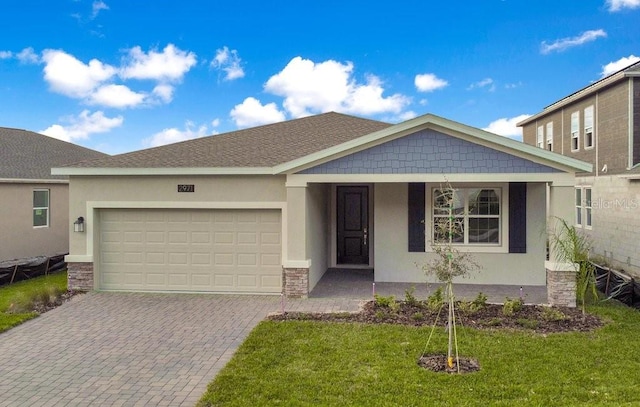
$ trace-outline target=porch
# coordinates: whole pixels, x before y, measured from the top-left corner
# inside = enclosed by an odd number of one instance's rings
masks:
[[[374,282],[374,274],[373,269],[329,268],[324,274],[320,280],[310,293],[308,298],[327,298],[369,300],[373,298]],[[514,299],[522,295],[526,304],[547,304],[547,286],[530,286],[483,284],[456,283],[454,287],[455,294],[461,300],[473,300],[481,292],[487,296],[490,303],[503,303],[506,297]],[[400,300],[404,299],[406,290],[415,287],[414,296],[419,299],[425,299],[438,288],[439,283],[425,283],[375,282],[375,293],[382,296],[393,296]]]

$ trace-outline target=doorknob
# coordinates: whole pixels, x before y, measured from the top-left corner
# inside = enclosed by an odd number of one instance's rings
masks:
[[[364,244],[366,247],[367,243],[367,236],[368,236],[367,232],[367,228],[365,227],[363,230],[364,234],[363,239],[364,237]]]

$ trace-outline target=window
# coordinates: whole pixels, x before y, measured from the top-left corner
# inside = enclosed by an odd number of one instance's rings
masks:
[[[441,243],[447,242],[450,236],[453,243],[457,244],[472,245],[482,244],[489,245],[498,245],[502,242],[500,238],[501,232],[501,188],[457,188],[453,189],[433,189],[433,241]],[[451,215],[452,220],[450,229],[448,220]]]
[[[594,125],[594,109],[592,105],[584,109],[584,145],[585,149],[593,147],[594,143],[594,131],[593,133]]]
[[[585,227],[587,228],[591,228],[592,224],[592,191],[590,187],[584,189],[585,195],[585,200],[584,204],[585,210]]]
[[[537,129],[537,147],[541,148],[545,148],[543,146],[543,141],[544,133],[543,135],[544,130],[543,126],[538,126]]]
[[[575,151],[579,150],[579,112],[575,112],[571,114],[571,151]]]
[[[582,225],[582,192],[581,188],[576,188],[575,191],[575,195],[576,217],[576,221],[575,219],[576,226],[581,227]]]
[[[33,227],[49,227],[49,189],[39,189],[33,191]]]
[[[553,122],[550,122],[546,124],[546,146],[547,150],[552,151],[553,151]]]

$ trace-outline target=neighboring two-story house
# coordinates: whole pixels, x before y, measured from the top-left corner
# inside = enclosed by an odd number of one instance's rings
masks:
[[[51,168],[86,160],[108,157],[106,154],[30,131],[0,127],[0,261],[39,256],[49,256],[69,252],[69,232],[73,227],[69,217],[69,181],[67,176],[51,175]]]
[[[576,174],[575,205],[575,225],[591,238],[593,246],[592,255],[604,256],[611,265],[640,277],[640,62],[637,62],[547,106],[540,112],[519,123],[523,130],[523,142],[593,164],[593,172]]]

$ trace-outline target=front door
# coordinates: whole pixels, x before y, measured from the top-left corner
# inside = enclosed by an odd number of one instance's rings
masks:
[[[337,186],[337,264],[369,264],[369,233],[368,210],[368,186]]]

